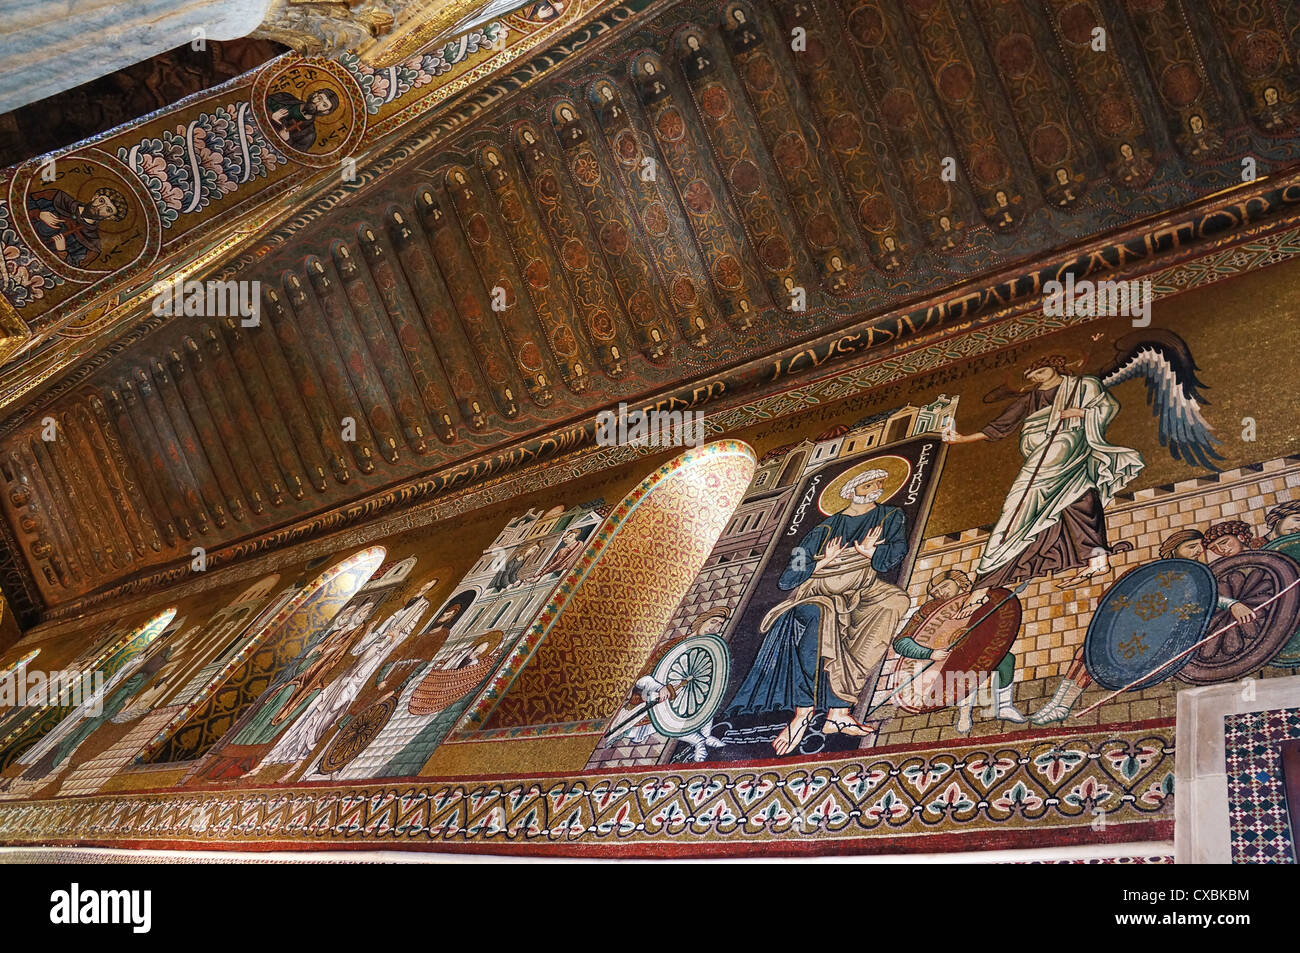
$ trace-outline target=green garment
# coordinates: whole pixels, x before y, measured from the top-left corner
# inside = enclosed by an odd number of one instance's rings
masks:
[[[903,657],[918,660],[929,660],[932,656],[932,650],[922,645],[909,636],[903,636],[894,641],[893,646],[896,652]],[[1001,660],[994,673],[997,678],[997,684],[1002,687],[1010,686],[1013,680],[1016,661],[1014,654],[1009,651]]]
[[[1103,509],[1144,468],[1142,454],[1130,448],[1110,444],[1106,439],[1107,428],[1120,406],[1097,377],[1063,377],[1050,396],[1035,389],[1012,404],[996,424],[999,435],[1020,419],[1020,449],[1025,460],[1007,495],[1000,517],[989,536],[975,573],[982,580],[1021,557],[1041,535],[1055,527],[1064,512],[1090,491],[1095,491]],[[1061,412],[1073,409],[1084,410],[1082,419],[1062,420]],[[995,433],[992,425],[984,431],[990,437]]]
[[[94,717],[85,719],[71,732],[55,746],[55,755],[51,763],[52,767],[56,767],[76,750],[84,740],[92,734],[103,724],[119,713],[127,703],[152,675],[152,672],[137,672],[123,682],[105,703],[100,714]]]
[[[261,706],[251,721],[242,728],[232,740],[233,745],[256,745],[270,743],[321,693],[318,689],[306,695],[290,716],[273,725],[272,720],[293,694],[296,686],[292,684],[286,684],[266,703]]]

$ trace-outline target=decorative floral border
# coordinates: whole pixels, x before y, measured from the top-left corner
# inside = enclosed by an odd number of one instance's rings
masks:
[[[11,211],[7,201],[0,197],[0,261],[4,265],[0,275],[0,293],[16,308],[21,309],[42,298],[46,289],[58,286],[66,280],[48,267],[19,235],[11,220]]]
[[[941,748],[915,745],[836,757],[607,772],[435,780],[393,779],[342,787],[328,783],[238,790],[170,790],[68,798],[0,805],[0,843],[218,847],[234,850],[380,848],[411,850],[489,850],[498,853],[641,856],[819,854],[1132,842],[1170,837],[1172,829],[1173,728],[1168,719],[1108,732],[1062,735],[1049,730],[1000,736]]]
[[[510,30],[504,23],[493,21],[445,44],[438,49],[420,53],[401,63],[390,67],[375,68],[363,62],[356,53],[344,53],[337,59],[353,76],[363,91],[368,114],[377,114],[382,107],[432,83],[435,78],[451,71],[454,66],[485,50],[501,47]]]
[[[283,154],[264,136],[247,102],[231,102],[152,138],[146,138],[136,144],[118,146],[117,157],[138,175],[151,195],[165,229],[175,224],[181,216],[205,209],[255,178],[262,178],[287,161]]]

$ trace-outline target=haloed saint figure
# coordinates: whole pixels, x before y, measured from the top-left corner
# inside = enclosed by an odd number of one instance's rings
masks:
[[[302,152],[310,151],[316,143],[317,136],[316,119],[333,113],[339,106],[339,97],[333,90],[322,87],[307,93],[305,100],[300,100],[290,92],[280,91],[267,95],[266,106],[276,135],[291,147]]]
[[[123,195],[115,189],[105,187],[97,190],[88,202],[79,202],[75,197],[60,189],[52,188],[33,192],[28,196],[27,207],[32,225],[43,244],[63,261],[75,267],[86,267],[99,257],[103,249],[99,226],[104,221],[121,222],[128,212],[128,205]]]
[[[851,714],[911,603],[905,591],[883,577],[899,567],[908,547],[906,519],[902,509],[884,503],[902,482],[871,462],[845,481],[834,504],[820,503],[827,517],[804,536],[776,585],[791,594],[767,613],[759,628],[766,634],[753,666],[730,705],[738,711],[792,710],[794,715],[772,743],[776,753],[783,756],[797,748],[820,709],[826,712],[822,733],[865,738],[871,731]]]

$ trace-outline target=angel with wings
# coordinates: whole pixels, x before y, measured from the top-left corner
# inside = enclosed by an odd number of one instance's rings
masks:
[[[979,432],[963,435],[949,425],[942,438],[950,445],[1003,439],[1017,432],[1024,460],[983,551],[976,572],[976,587],[1010,586],[1018,581],[1081,569],[1060,588],[1067,588],[1109,571],[1109,555],[1132,548],[1128,543],[1109,544],[1104,510],[1144,467],[1143,457],[1137,450],[1108,443],[1106,430],[1120,408],[1110,389],[1135,377],[1146,381],[1147,401],[1159,421],[1159,440],[1176,459],[1214,469],[1217,439],[1201,414],[1203,384],[1196,376],[1197,367],[1184,340],[1172,331],[1146,329],[1118,339],[1112,359],[1094,374],[1079,373],[1087,359],[1051,353],[1035,360],[1024,370],[1025,386],[1017,391],[1002,386],[985,397],[986,402],[1008,400],[1005,410]]]

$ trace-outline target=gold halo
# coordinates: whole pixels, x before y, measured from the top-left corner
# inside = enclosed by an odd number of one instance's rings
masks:
[[[339,157],[349,155],[364,136],[367,123],[363,93],[355,77],[335,60],[314,56],[293,60],[276,70],[259,70],[251,94],[254,117],[274,146],[295,162],[319,168],[329,165]],[[303,104],[315,93],[327,88],[338,100],[338,108],[326,115],[313,117],[315,138],[304,150],[280,139],[270,115],[269,97],[277,93],[287,93]],[[332,136],[332,141],[321,143]]]
[[[427,596],[436,594],[451,586],[453,572],[452,568],[446,565],[441,565],[421,575],[417,583],[414,578],[415,574],[411,573],[409,592],[413,594],[431,580],[433,584]],[[433,604],[434,600],[430,598],[429,602]]]
[[[854,477],[868,470],[875,469],[884,469],[888,475],[885,480],[880,498],[876,502],[881,505],[893,497],[907,482],[911,475],[912,469],[911,464],[905,459],[899,456],[890,454],[871,458],[852,467],[830,480],[818,498],[818,508],[823,514],[828,516],[840,512],[851,503],[839,495],[843,486]]]
[[[300,99],[304,104],[316,92],[327,91],[333,94],[337,103],[336,108],[328,114],[313,117],[313,121],[318,132],[318,138],[337,127],[351,127],[353,120],[353,105],[346,92],[333,82],[318,82],[314,85],[308,86],[303,89]]]
[[[76,198],[78,202],[88,205],[97,190],[108,187],[120,195],[127,204],[126,214],[119,222],[111,219],[98,221],[97,227],[100,232],[109,235],[122,233],[136,227],[136,221],[141,214],[129,185],[111,176],[98,175],[87,179],[76,189]]]

